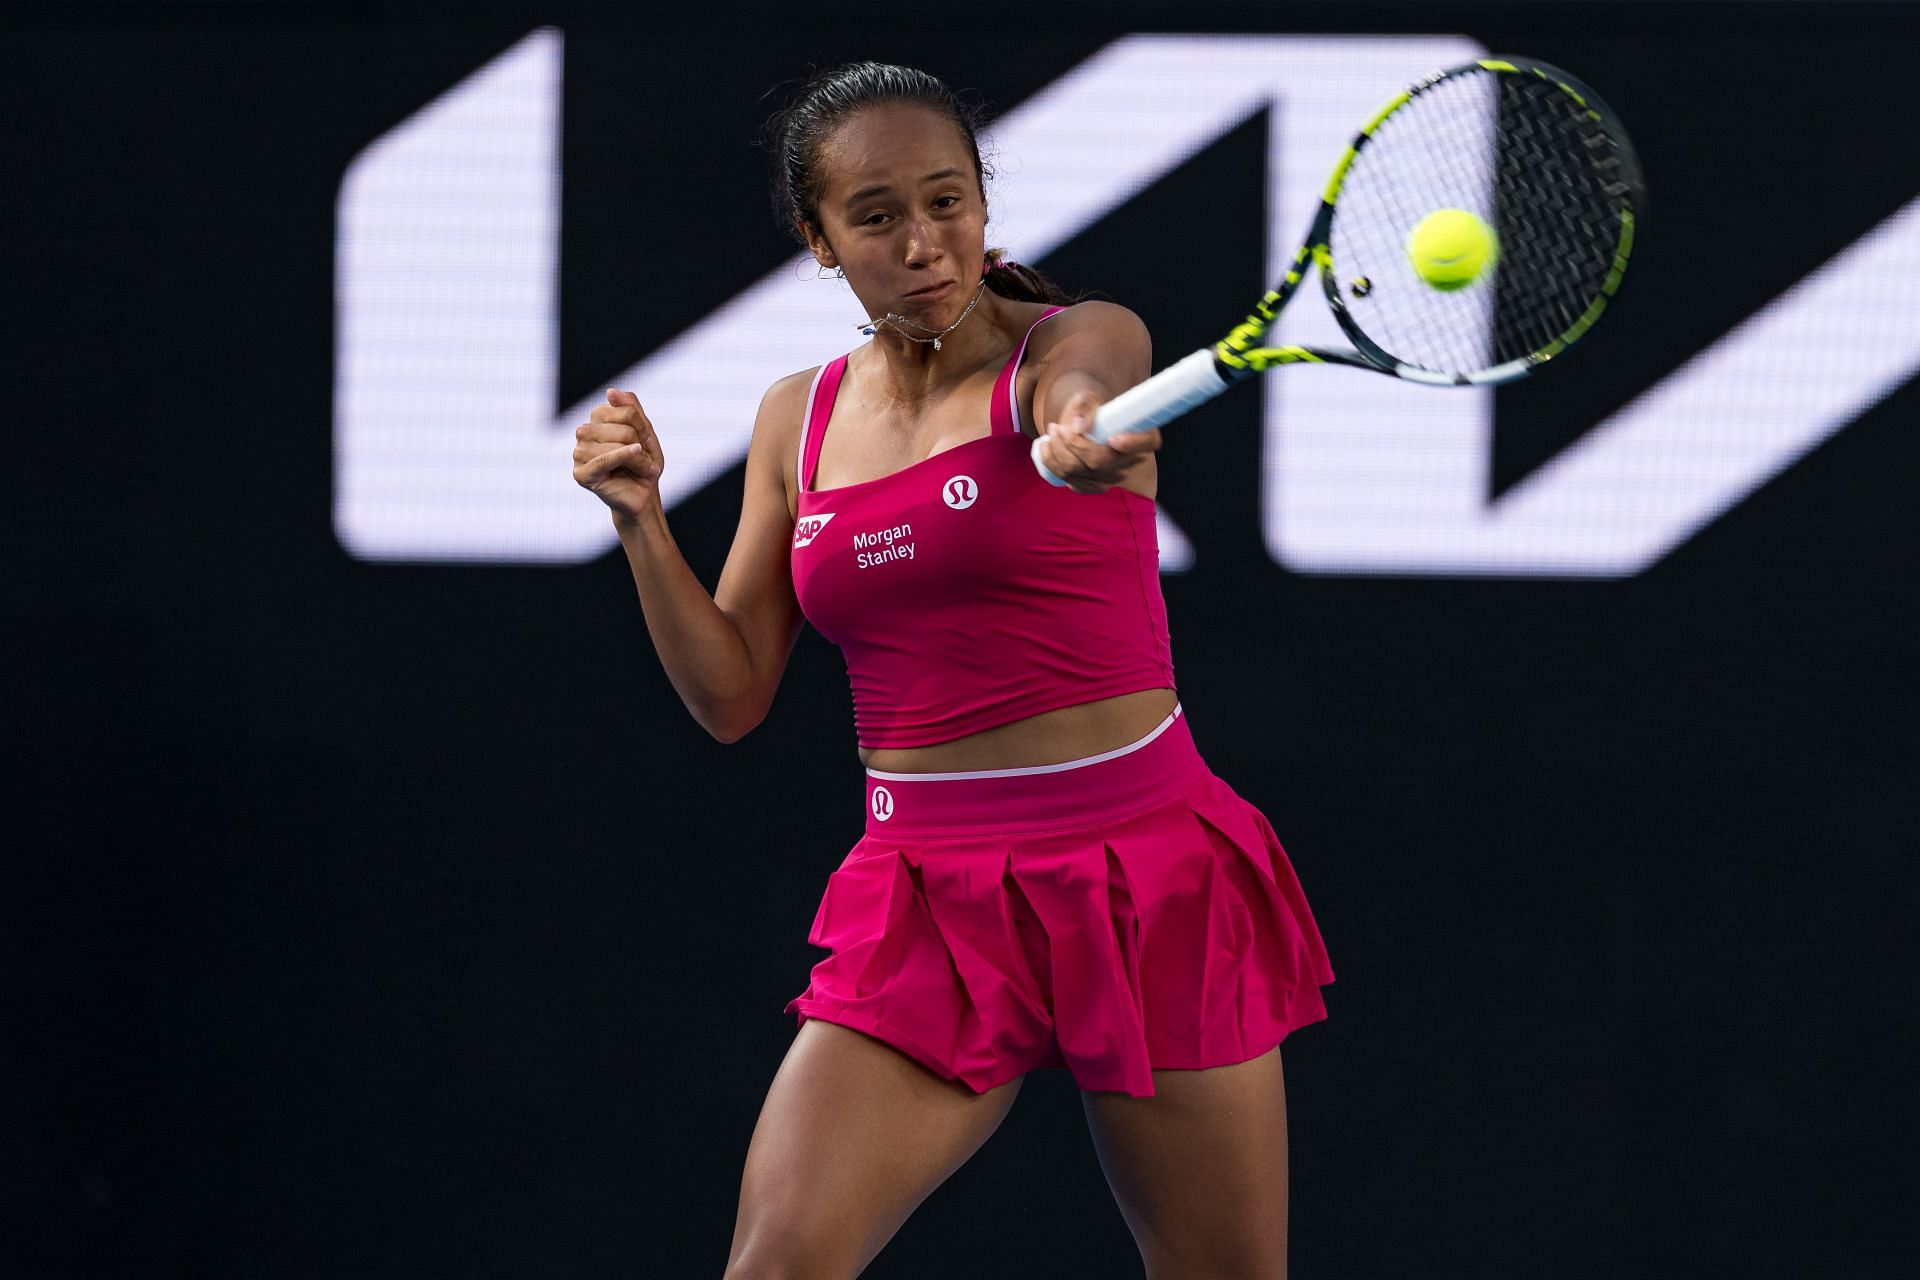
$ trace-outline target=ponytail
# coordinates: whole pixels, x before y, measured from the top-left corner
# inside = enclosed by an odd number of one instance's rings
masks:
[[[1003,248],[992,248],[987,251],[984,278],[990,290],[1001,296],[1015,301],[1047,303],[1060,306],[1070,305],[1080,299],[1066,293],[1059,285],[1033,267],[1011,261]]]

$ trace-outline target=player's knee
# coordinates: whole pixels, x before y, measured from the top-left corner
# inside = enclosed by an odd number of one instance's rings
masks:
[[[862,1242],[848,1238],[846,1232],[833,1230],[833,1224],[810,1221],[796,1214],[767,1211],[742,1224],[738,1245],[724,1273],[724,1280],[849,1280],[855,1273]]]
[[[1284,1250],[1277,1252],[1239,1250],[1231,1253],[1215,1253],[1204,1257],[1185,1256],[1177,1258],[1164,1255],[1144,1257],[1146,1280],[1285,1280],[1287,1273]]]

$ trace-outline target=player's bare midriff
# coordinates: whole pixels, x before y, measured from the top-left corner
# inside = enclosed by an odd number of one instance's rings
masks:
[[[860,757],[865,767],[884,772],[925,773],[1014,768],[1061,763],[1123,747],[1146,735],[1171,713],[1179,700],[1173,689],[1155,689],[1126,694],[1053,710],[946,742],[915,748],[861,749]]]

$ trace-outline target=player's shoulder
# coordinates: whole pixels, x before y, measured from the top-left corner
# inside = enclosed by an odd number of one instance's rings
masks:
[[[1152,362],[1152,345],[1149,333],[1137,314],[1123,305],[1101,300],[1085,300],[1071,305],[1034,330],[1028,353],[1036,373],[1079,369],[1118,372]],[[1129,383],[1145,375],[1137,370],[1128,377]]]
[[[810,391],[823,366],[814,366],[783,376],[772,383],[764,393],[755,426],[756,437],[766,438],[770,445],[795,445],[802,426]]]
[[[1147,328],[1137,314],[1121,304],[1097,299],[1089,299],[1072,304],[1034,331],[1034,354],[1043,357],[1047,351],[1066,343],[1086,339],[1102,343],[1128,344],[1148,341]]]
[[[797,404],[802,406],[814,382],[824,366],[816,365],[781,377],[770,385],[763,397],[763,407],[777,409]]]

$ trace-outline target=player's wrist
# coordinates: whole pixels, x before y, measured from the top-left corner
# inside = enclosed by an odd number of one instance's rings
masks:
[[[629,543],[630,539],[644,540],[666,533],[664,512],[657,501],[632,512],[610,508],[612,521],[618,535],[623,543]]]

